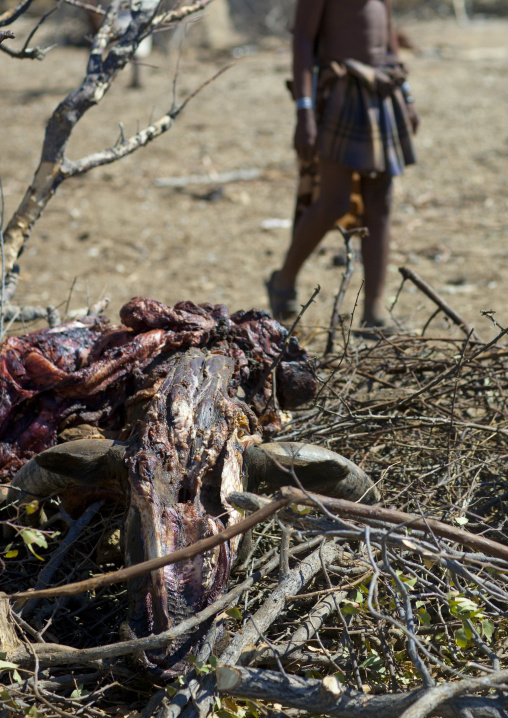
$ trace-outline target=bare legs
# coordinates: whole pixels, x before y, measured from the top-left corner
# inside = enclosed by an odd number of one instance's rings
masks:
[[[287,291],[293,290],[300,270],[305,262],[337,220],[349,210],[352,176],[352,171],[340,165],[320,160],[321,191],[319,199],[307,209],[294,229],[292,241],[281,269],[272,280],[276,290]],[[362,321],[371,324],[381,324],[383,319],[382,314],[382,297],[384,289],[388,257],[390,233],[390,213],[392,194],[392,184],[390,176],[382,174],[374,178],[362,178],[362,194],[365,207],[365,221],[371,235],[362,242],[362,254],[365,276],[364,309]]]
[[[370,325],[379,326],[383,324],[383,299],[389,254],[390,232],[390,214],[392,198],[392,179],[389,175],[383,174],[373,178],[362,178],[362,194],[365,211],[365,223],[369,231],[369,237],[362,240],[362,257],[364,269],[364,309],[362,322]]]

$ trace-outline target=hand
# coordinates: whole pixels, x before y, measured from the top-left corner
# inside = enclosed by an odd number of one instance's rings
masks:
[[[406,105],[409,118],[413,132],[416,136],[420,122],[420,118],[418,113],[413,102]]]
[[[312,161],[316,148],[317,136],[317,128],[314,113],[312,109],[305,109],[297,111],[297,124],[294,139],[294,147],[300,159],[305,162]]]

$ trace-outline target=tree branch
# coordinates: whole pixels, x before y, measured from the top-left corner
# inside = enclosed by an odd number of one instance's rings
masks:
[[[315,715],[335,716],[339,718],[394,718],[402,716],[427,695],[429,691],[418,690],[414,692],[371,696],[345,688],[333,675],[319,680],[290,675],[284,675],[272,671],[228,666],[221,666],[216,670],[218,691],[240,697],[279,703],[285,706],[311,712]],[[508,696],[501,695],[497,698],[472,696],[461,698],[454,696],[454,686],[461,686],[461,683],[445,686],[451,689],[449,694],[439,706],[439,710],[432,708],[428,714],[448,718],[460,716],[467,707],[476,718],[501,718],[508,707]],[[483,684],[468,687],[474,690],[487,686],[489,676],[479,681],[463,681],[470,684]],[[508,679],[508,671],[503,671],[503,680]]]
[[[223,531],[170,554],[147,561],[93,578],[59,587],[40,590],[19,592],[9,595],[0,593],[0,598],[47,598],[65,595],[73,595],[112,584],[119,583],[180,561],[184,561],[224,543],[232,538],[249,530],[259,523],[265,520],[291,501],[291,497],[279,497],[247,518],[227,528]]]

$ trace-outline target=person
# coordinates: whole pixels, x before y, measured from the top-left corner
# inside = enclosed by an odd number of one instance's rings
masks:
[[[364,299],[362,324],[367,327],[382,327],[388,325],[382,304],[388,261],[392,196],[392,178],[416,161],[412,137],[419,124],[404,67],[397,58],[397,41],[392,22],[390,0],[297,0],[293,44],[293,95],[296,102],[297,117],[294,144],[300,163],[300,181],[319,185],[319,197],[312,202],[312,192],[305,189],[307,206],[303,212],[301,192],[293,226],[292,239],[282,267],[274,272],[266,284],[273,317],[286,324],[295,319],[300,308],[295,283],[302,266],[324,236],[349,209],[353,180],[357,181],[363,204],[363,224],[370,230],[361,247],[364,270]]]

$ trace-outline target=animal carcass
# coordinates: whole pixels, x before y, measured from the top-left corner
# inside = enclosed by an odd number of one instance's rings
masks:
[[[339,455],[322,448],[288,442],[262,442],[277,428],[278,414],[269,407],[273,380],[267,371],[281,350],[285,353],[277,371],[276,394],[282,407],[289,410],[314,397],[317,385],[310,359],[293,338],[285,348],[286,330],[260,311],[229,315],[225,307],[182,303],[172,308],[138,297],[121,310],[123,326],[111,328],[105,320],[87,320],[7,340],[1,349],[3,393],[1,436],[6,477],[19,467],[11,482],[10,498],[27,500],[58,494],[72,506],[85,494],[90,501],[99,491],[124,496],[126,507],[125,530],[125,564],[131,565],[175,551],[220,531],[239,520],[239,513],[228,503],[228,494],[244,489],[247,481],[274,486],[292,483],[292,472],[310,488],[337,496],[374,503],[380,497],[365,473]],[[159,569],[128,582],[129,614],[122,633],[135,638],[160,633],[209,605],[220,596],[228,580],[239,542],[237,538],[190,560]],[[188,652],[195,651],[207,627],[203,626],[167,649],[147,652],[144,661],[151,672],[170,676],[185,670]],[[84,439],[57,444],[59,434],[85,422],[102,430],[109,438]]]

